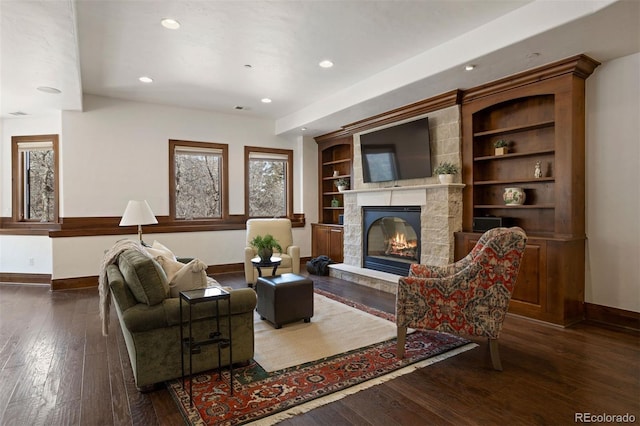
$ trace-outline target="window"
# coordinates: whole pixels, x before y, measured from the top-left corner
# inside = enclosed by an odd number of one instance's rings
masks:
[[[293,150],[250,147],[245,147],[245,212],[250,217],[292,217],[293,213],[292,199],[293,195],[292,177],[293,165]]]
[[[223,219],[228,217],[228,181],[227,176],[228,150],[227,145],[223,144],[169,140],[170,196],[170,214],[173,219]]]
[[[59,218],[58,211],[58,135],[40,135],[36,136],[12,136],[12,151],[13,197],[12,201],[13,209],[13,220],[17,222],[30,222],[57,223]]]

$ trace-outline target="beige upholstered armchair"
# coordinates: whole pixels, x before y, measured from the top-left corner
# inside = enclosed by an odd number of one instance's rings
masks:
[[[525,232],[519,227],[512,228],[496,228],[486,232],[467,256],[456,263],[446,266],[411,265],[409,276],[399,279],[396,306],[396,320],[398,331],[397,353],[399,358],[404,357],[407,328],[436,330],[449,333],[488,337],[493,369],[502,370],[498,348],[498,339],[508,308],[518,274],[527,239]]]
[[[247,235],[244,260],[245,275],[247,283],[254,285],[258,277],[258,272],[251,262],[251,259],[257,256],[257,250],[250,245],[250,241],[256,236],[270,234],[276,239],[282,248],[283,253],[274,253],[274,256],[282,257],[282,261],[276,272],[277,274],[288,273],[300,273],[300,251],[299,247],[293,245],[292,229],[291,220],[282,218],[274,218],[272,219],[249,219],[246,223]],[[263,268],[262,272],[264,276],[270,275],[271,269],[267,270]]]

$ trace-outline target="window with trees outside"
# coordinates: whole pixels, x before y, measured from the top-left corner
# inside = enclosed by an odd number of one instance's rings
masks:
[[[292,217],[293,211],[292,201],[293,193],[292,179],[293,165],[293,150],[253,147],[245,147],[245,212],[250,217]]]
[[[228,146],[224,144],[170,140],[169,144],[170,194],[170,216],[174,219],[198,220],[205,219],[224,219],[228,217]]]
[[[12,136],[12,163],[13,183],[12,192],[13,220],[17,222],[30,222],[57,223],[59,218],[58,207],[58,135],[38,135],[34,136]]]

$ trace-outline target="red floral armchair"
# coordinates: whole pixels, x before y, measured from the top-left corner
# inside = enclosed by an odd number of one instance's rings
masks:
[[[467,256],[456,263],[445,266],[411,265],[409,276],[399,279],[396,303],[396,320],[398,332],[397,354],[400,359],[404,357],[407,328],[436,330],[449,333],[488,337],[493,369],[502,370],[498,348],[498,339],[518,274],[527,239],[525,232],[520,227],[495,228],[486,232]]]

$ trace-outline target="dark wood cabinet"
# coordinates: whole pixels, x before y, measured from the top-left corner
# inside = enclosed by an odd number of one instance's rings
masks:
[[[339,225],[321,224],[312,224],[312,257],[317,257],[321,255],[329,256],[334,261],[339,263],[343,262],[343,227]]]
[[[319,222],[325,224],[339,224],[340,217],[344,211],[344,201],[343,194],[339,192],[335,184],[337,180],[342,178],[351,181],[352,173],[352,136],[326,139],[318,138],[317,139],[319,153],[318,158],[319,163],[318,167],[319,175]]]
[[[326,255],[336,262],[343,262],[343,228],[340,223],[344,212],[344,198],[342,193],[338,191],[335,182],[341,178],[348,179],[351,183],[353,154],[352,141],[352,136],[338,136],[332,134],[315,138],[318,145],[319,224],[312,224],[312,256]]]
[[[509,312],[561,325],[569,325],[583,319],[584,281],[584,239],[540,238],[529,236],[519,275],[510,304]],[[455,251],[455,260],[462,259],[475,245],[482,234],[461,232],[456,234]]]
[[[473,246],[481,234],[473,232],[474,217],[501,217],[524,229],[529,238],[523,262],[510,308],[511,312],[562,325],[568,325],[582,319],[584,295],[585,203],[585,105],[584,92],[585,80],[599,64],[588,57],[581,55],[467,91],[463,95],[462,113],[463,131],[463,182],[466,186],[463,192],[463,232],[456,235],[456,259],[463,257]],[[523,205],[506,205],[502,195],[507,187],[518,187],[524,190],[526,199]],[[494,143],[501,139],[509,141],[509,153],[495,156]],[[540,165],[541,175],[535,176],[536,162]]]

